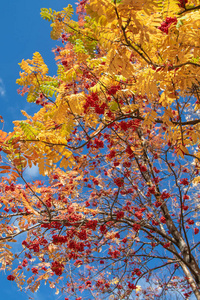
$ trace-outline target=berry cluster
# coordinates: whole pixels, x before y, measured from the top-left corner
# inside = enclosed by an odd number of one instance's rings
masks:
[[[51,269],[57,276],[61,276],[63,272],[64,266],[62,263],[55,261],[53,263],[52,261],[51,268]]]
[[[187,5],[188,0],[177,0],[179,1],[179,5],[178,3],[179,7],[185,8],[186,3]]]
[[[105,109],[107,108],[107,104],[105,103],[101,104],[98,97],[97,93],[92,93],[92,94],[87,96],[86,101],[86,103],[84,105],[84,113],[86,113],[87,112],[89,108],[93,108],[95,112],[95,113],[100,114],[104,114]]]
[[[168,30],[171,25],[171,24],[175,23],[173,24],[177,24],[177,19],[176,17],[172,18],[173,17],[167,17],[165,21],[161,23],[161,26],[157,28],[159,29],[165,33],[168,34]]]

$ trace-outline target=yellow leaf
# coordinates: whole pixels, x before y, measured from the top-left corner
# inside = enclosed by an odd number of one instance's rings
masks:
[[[59,289],[57,287],[55,294],[58,295],[59,293]]]
[[[20,193],[20,196],[24,205],[28,210],[36,215],[40,215],[39,214],[29,203],[23,195],[24,194]]]

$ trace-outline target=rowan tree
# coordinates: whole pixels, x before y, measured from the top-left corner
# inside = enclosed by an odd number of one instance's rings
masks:
[[[199,234],[199,224],[200,195],[198,191],[200,180],[200,124],[199,110],[200,106],[200,39],[199,32],[200,20],[199,13],[200,5],[198,0],[89,0],[83,0],[77,4],[78,23],[72,19],[73,10],[70,5],[59,12],[49,9],[41,9],[41,16],[52,23],[51,38],[61,43],[53,49],[58,69],[56,76],[50,76],[46,65],[37,51],[32,59],[22,60],[20,77],[16,82],[21,86],[20,94],[27,94],[27,101],[38,105],[38,111],[33,117],[23,111],[26,121],[14,121],[14,129],[12,133],[1,132],[1,198],[0,247],[2,268],[9,271],[7,279],[16,282],[19,287],[36,292],[42,281],[48,282],[58,295],[60,290],[66,299],[170,299],[200,299]],[[45,179],[27,182],[24,171],[36,164]],[[20,243],[18,253],[13,248],[13,242]],[[24,241],[19,242],[20,235]]]

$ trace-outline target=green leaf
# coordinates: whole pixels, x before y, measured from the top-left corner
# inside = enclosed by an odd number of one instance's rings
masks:
[[[42,18],[48,21],[52,21],[53,22],[55,18],[56,14],[56,13],[55,9],[54,12],[50,7],[49,9],[45,8],[41,8],[41,10],[40,14]]]
[[[113,100],[113,101],[110,102],[109,106],[111,111],[115,111],[119,108],[117,102]]]

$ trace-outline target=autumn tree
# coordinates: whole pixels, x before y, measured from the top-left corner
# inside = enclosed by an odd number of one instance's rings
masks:
[[[22,111],[26,121],[14,121],[14,132],[7,134],[1,130],[1,174],[0,257],[2,268],[9,271],[7,279],[16,282],[19,287],[36,292],[42,281],[48,282],[56,293],[63,292],[65,299],[174,299],[200,299],[199,226],[200,196],[199,191],[200,171],[200,69],[199,0],[83,0],[77,5],[78,23],[72,19],[73,10],[70,5],[59,12],[49,9],[41,9],[41,16],[52,23],[51,39],[57,40],[54,51],[58,74],[51,76],[39,52],[35,52],[32,59],[22,60],[20,76],[17,80],[22,95],[27,94],[27,101],[38,105],[38,111],[33,117]],[[36,164],[44,180],[26,181],[24,171]],[[19,243],[19,236],[23,236],[20,252],[15,253],[13,242]]]

